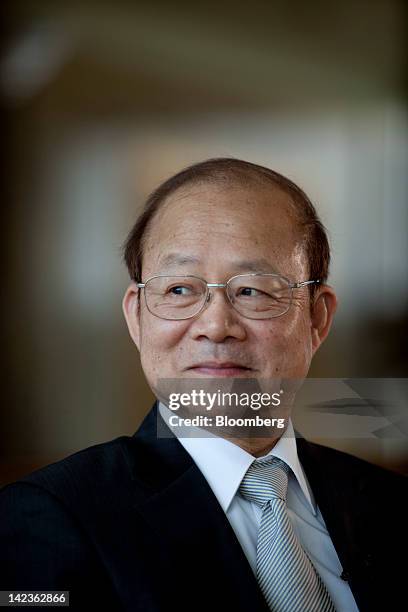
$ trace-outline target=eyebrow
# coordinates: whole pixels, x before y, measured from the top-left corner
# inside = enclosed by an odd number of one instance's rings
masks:
[[[269,261],[264,258],[256,258],[258,259],[245,260],[241,260],[234,263],[232,267],[239,271],[264,272],[277,273],[278,271]],[[181,266],[191,264],[197,264],[201,263],[201,259],[195,256],[176,253],[170,253],[159,261],[159,266],[164,268],[170,266]]]
[[[159,266],[165,267],[173,265],[177,265],[194,264],[200,263],[200,259],[194,256],[187,255],[183,255],[178,253],[171,253],[166,256],[163,259],[159,260]]]
[[[263,258],[259,258],[252,260],[242,260],[234,264],[234,267],[241,271],[264,272],[269,273],[267,272],[275,273],[279,271],[267,260]]]

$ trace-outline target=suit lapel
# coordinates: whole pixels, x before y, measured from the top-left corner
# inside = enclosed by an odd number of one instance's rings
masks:
[[[206,584],[206,592],[199,593],[199,597],[215,601],[220,609],[232,609],[245,612],[252,610],[266,611],[267,607],[249,564],[230,524],[217,500],[204,477],[185,449],[173,435],[169,438],[157,438],[157,402],[134,437],[143,445],[143,463],[137,461],[134,476],[138,486],[134,507],[162,541],[162,554],[167,555],[167,566],[175,568],[175,572],[182,576],[185,584],[196,583],[199,588]]]
[[[352,466],[341,459],[341,453],[307,441],[301,438],[297,442],[299,458],[304,468],[313,491],[318,505],[343,568],[343,577],[347,580],[360,608],[365,609],[370,597],[367,587],[372,579],[372,563],[375,556],[375,540],[373,536],[373,514],[375,508],[369,498],[363,494],[366,478],[355,462]]]
[[[350,545],[353,547],[349,539],[345,534],[343,525],[344,519],[343,510],[338,498],[338,483],[326,473],[327,467],[322,456],[319,457],[312,445],[303,438],[297,439],[297,448],[300,461],[305,471],[318,506],[324,518],[326,525],[343,567],[350,568],[350,563],[352,556]]]

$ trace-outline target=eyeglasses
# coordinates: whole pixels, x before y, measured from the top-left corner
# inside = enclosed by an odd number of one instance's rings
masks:
[[[168,320],[183,320],[191,318],[199,314],[209,302],[211,298],[210,288],[225,288],[229,301],[234,309],[246,318],[253,319],[267,319],[277,317],[286,313],[291,306],[293,295],[293,290],[317,283],[321,280],[310,280],[293,283],[283,276],[276,274],[252,273],[233,276],[225,283],[207,283],[204,279],[191,275],[176,275],[172,276],[162,275],[157,275],[148,279],[143,283],[137,283],[137,287],[144,290],[146,305],[151,314],[160,318]]]

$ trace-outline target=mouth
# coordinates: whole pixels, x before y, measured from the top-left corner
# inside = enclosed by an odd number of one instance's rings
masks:
[[[186,369],[189,371],[206,376],[217,377],[233,377],[242,376],[253,371],[251,368],[232,362],[224,362],[220,363],[214,362],[203,362]]]

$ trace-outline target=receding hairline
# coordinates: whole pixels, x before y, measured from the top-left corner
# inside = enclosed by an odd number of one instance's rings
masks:
[[[193,185],[210,185],[240,186],[248,190],[261,188],[275,194],[278,190],[288,196],[287,203],[288,220],[292,223],[294,231],[299,230],[299,239],[295,238],[295,244],[306,251],[311,276],[324,282],[328,279],[330,260],[330,247],[326,229],[308,195],[295,183],[289,178],[272,169],[243,160],[232,158],[211,158],[186,167],[160,184],[148,197],[142,210],[123,244],[123,258],[132,280],[140,280],[142,275],[142,264],[152,223],[162,209],[163,205],[183,188],[190,193]],[[315,285],[310,285],[311,298],[315,291]],[[273,213],[273,201],[271,201],[271,210]]]
[[[145,247],[151,236],[152,227],[155,222],[164,212],[173,203],[180,201],[180,197],[191,197],[193,188],[197,186],[205,187],[208,186],[222,189],[235,188],[253,192],[254,188],[260,191],[271,191],[271,194],[279,192],[287,197],[286,202],[279,202],[280,205],[284,204],[288,213],[288,217],[292,222],[300,237],[300,242],[302,242],[302,216],[291,189],[268,176],[260,176],[255,170],[251,170],[240,176],[239,173],[230,173],[227,175],[221,171],[217,172],[210,176],[204,176],[192,177],[175,188],[168,193],[161,199],[155,212],[149,220],[142,237],[141,241],[142,253],[144,254]]]

